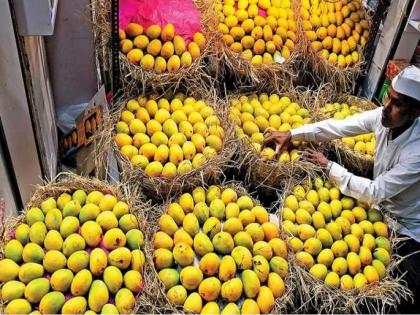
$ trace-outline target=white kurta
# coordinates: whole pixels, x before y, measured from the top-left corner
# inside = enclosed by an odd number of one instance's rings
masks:
[[[399,232],[411,237],[420,243],[420,119],[416,119],[412,126],[395,139],[391,140],[389,129],[381,125],[382,107],[342,120],[335,120],[331,119],[308,125],[292,130],[292,140],[296,140],[316,142],[324,142],[339,138],[374,132],[376,139],[376,148],[374,168],[374,180],[362,177],[356,176],[343,167],[336,163],[332,163],[329,174],[330,179],[338,185],[342,193],[358,200],[378,205],[389,211],[397,220],[399,224]]]

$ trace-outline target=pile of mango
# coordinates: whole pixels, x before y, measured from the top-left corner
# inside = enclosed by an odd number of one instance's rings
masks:
[[[374,159],[375,155],[375,149],[376,141],[374,133],[369,133],[365,134],[352,137],[345,137],[340,140],[346,145],[346,147],[364,157],[370,159]],[[329,103],[320,109],[321,112],[325,117],[332,118],[339,120],[344,119],[352,115],[360,114],[363,110],[359,107],[355,105],[350,106],[345,103]]]
[[[121,52],[125,54],[131,63],[141,66],[145,70],[153,71],[157,74],[168,72],[172,73],[177,71],[182,67],[188,68],[197,59],[201,56],[206,44],[206,40],[202,33],[198,32],[193,35],[193,40],[187,44],[181,35],[176,35],[176,31],[173,24],[167,24],[162,28],[158,25],[151,25],[145,31],[142,25],[135,23],[129,23],[125,29],[119,29],[120,48]]]
[[[262,148],[264,138],[264,134],[270,131],[281,131],[285,132],[311,122],[309,111],[301,107],[298,103],[292,102],[290,98],[286,96],[281,97],[277,94],[267,95],[265,92],[259,95],[253,94],[249,96],[242,96],[237,99],[233,99],[230,103],[230,117],[234,122],[236,126],[236,136],[241,139],[245,138],[250,140],[254,149],[261,154],[262,158],[266,160],[275,160],[275,150],[270,147]],[[299,155],[297,148],[303,145],[301,142],[293,141],[293,148],[290,152],[284,151],[279,157],[279,162],[288,162],[297,159]]]
[[[289,235],[288,244],[295,253],[295,257],[298,264],[309,271],[315,278],[324,281],[326,285],[345,291],[363,287],[369,284],[379,282],[386,274],[386,268],[391,262],[391,246],[388,229],[380,212],[350,198],[342,195],[337,187],[333,187],[328,181],[324,181],[320,178],[316,178],[312,183],[309,179],[302,185],[295,186],[292,193],[285,198],[282,212],[283,228]]]
[[[122,154],[130,160],[132,164],[141,167],[147,176],[154,177],[173,178],[178,175],[187,173],[194,169],[198,168],[220,152],[223,148],[224,130],[221,126],[220,121],[214,110],[202,100],[197,100],[192,97],[188,97],[182,93],[178,93],[171,99],[152,96],[129,100],[124,111],[122,111],[120,121],[115,125],[116,134],[114,139]]]
[[[218,30],[222,33],[225,43],[229,46],[232,51],[241,55],[242,59],[248,60],[255,64],[269,64],[273,62],[277,62],[281,63],[291,55],[297,41],[297,27],[293,9],[291,9],[291,0],[229,0],[223,1],[217,0],[215,4],[219,20]]]
[[[177,202],[172,202],[158,222],[159,230],[154,236],[154,249],[153,260],[159,276],[165,287],[168,299],[175,304],[183,307],[185,311],[206,314],[218,314],[222,306],[222,314],[232,314],[247,313],[251,314],[270,313],[275,304],[275,299],[283,295],[285,290],[284,279],[288,273],[287,252],[286,243],[280,239],[280,231],[278,225],[270,222],[267,210],[263,207],[258,205],[247,195],[239,196],[234,189],[211,186],[206,190],[200,187],[180,196]]]
[[[354,64],[360,61],[359,49],[364,47],[369,35],[369,24],[366,19],[362,6],[362,1],[358,0],[340,0],[336,1],[320,0],[302,0],[302,4],[300,11],[303,21],[303,28],[305,32],[305,36],[311,43],[311,48],[321,56],[333,64],[343,68]]]
[[[135,305],[135,296],[141,292],[143,285],[142,270],[145,260],[142,249],[144,237],[138,226],[137,218],[129,212],[129,206],[114,196],[97,191],[88,193],[83,190],[76,190],[72,194],[63,193],[57,198],[49,197],[36,207],[30,208],[25,215],[24,222],[18,225],[14,231],[12,239],[5,244],[4,257],[0,262],[1,300],[5,307],[3,311],[7,314],[27,314],[33,311],[45,314],[61,314],[131,313]]]

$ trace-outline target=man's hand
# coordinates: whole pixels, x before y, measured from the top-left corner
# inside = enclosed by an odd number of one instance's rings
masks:
[[[325,155],[321,153],[311,149],[306,149],[308,150],[303,151],[302,155],[302,159],[312,163],[319,166],[323,168],[327,168],[329,161],[325,156]]]
[[[279,153],[285,150],[290,146],[291,142],[291,136],[292,138],[290,131],[284,132],[274,131],[270,131],[272,132],[267,133],[263,142],[263,147],[269,146],[274,144],[275,146],[275,155],[276,157],[280,154]]]

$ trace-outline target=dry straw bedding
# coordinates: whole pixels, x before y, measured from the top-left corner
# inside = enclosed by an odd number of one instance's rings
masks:
[[[147,219],[150,228],[147,231],[147,239],[145,242],[145,250],[147,258],[153,257],[154,248],[153,243],[154,234],[159,230],[158,222],[161,216],[166,213],[171,203],[177,201],[181,194],[179,193],[167,198],[165,202],[161,206],[157,206],[153,212],[149,212]],[[156,309],[160,310],[163,313],[185,313],[182,307],[176,305],[170,301],[166,294],[165,287],[159,278],[158,273],[152,261],[150,264],[153,271],[151,276],[153,284],[156,289],[154,301]],[[294,308],[293,304],[296,285],[295,277],[292,269],[290,266],[290,259],[288,256],[289,271],[285,281],[285,292],[281,297],[276,299],[274,309],[270,312],[273,314],[281,314],[291,312]],[[256,205],[261,205],[258,199],[253,198],[240,182],[233,181],[226,181],[217,186],[223,190],[229,188],[231,188],[237,192],[238,197],[247,195],[251,197]],[[279,220],[280,216],[278,206],[274,214]],[[266,210],[270,213],[273,213],[275,207]],[[206,185],[201,186],[207,190],[208,186]]]
[[[354,289],[347,291],[342,291],[335,288],[329,287],[322,281],[311,275],[308,270],[304,269],[297,263],[295,255],[289,247],[288,262],[293,275],[296,288],[295,295],[295,313],[305,313],[312,311],[331,314],[336,313],[354,313],[358,314],[369,313],[384,314],[388,313],[398,305],[402,300],[408,300],[412,297],[412,293],[407,287],[401,276],[397,276],[397,269],[399,265],[404,258],[396,254],[396,249],[401,240],[397,236],[397,223],[391,216],[386,213],[382,212],[389,231],[389,238],[391,242],[391,262],[386,268],[386,274],[384,278],[377,283],[372,283],[367,285],[360,289]],[[282,210],[284,200],[287,195],[291,194],[296,183],[290,180],[279,202]],[[302,183],[313,177],[307,177],[300,183]],[[280,209],[280,224],[282,224],[282,215]]]

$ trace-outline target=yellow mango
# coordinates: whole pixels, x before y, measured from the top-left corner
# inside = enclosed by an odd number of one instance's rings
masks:
[[[74,277],[72,281],[70,289],[71,289],[71,294],[74,296],[81,296],[86,295],[89,290],[90,287],[92,282],[92,275],[89,270],[85,269],[83,269],[78,272]]]

